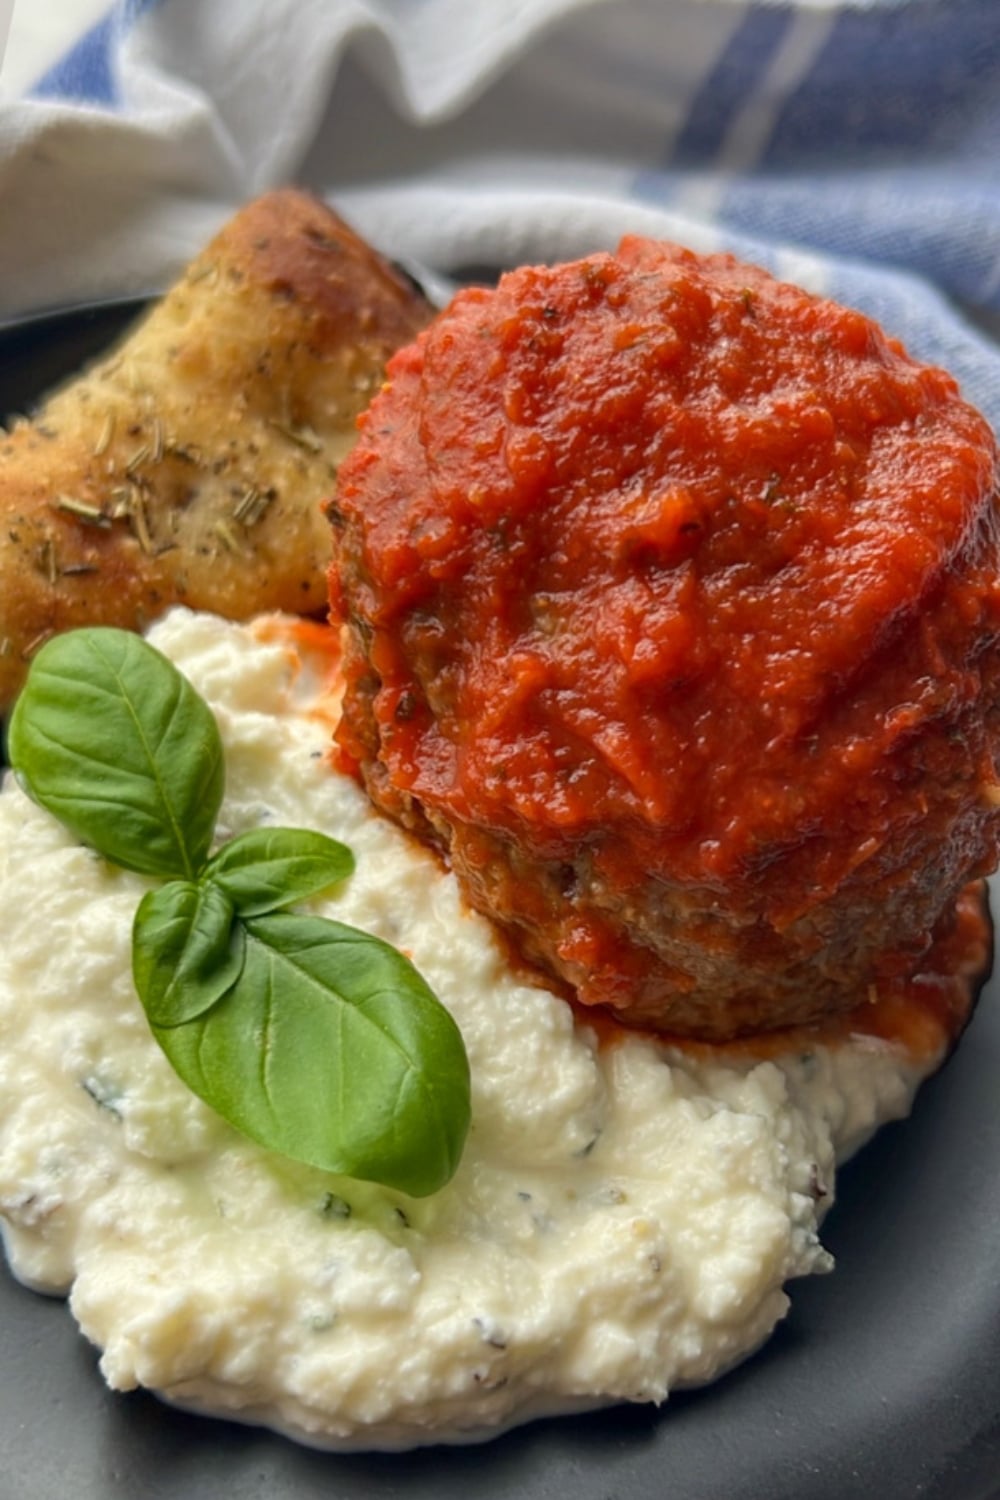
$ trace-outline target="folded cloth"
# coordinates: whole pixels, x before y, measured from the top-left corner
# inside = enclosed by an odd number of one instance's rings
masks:
[[[47,305],[161,287],[241,200],[290,180],[319,191],[387,253],[460,274],[585,253],[634,228],[702,248],[724,246],[873,314],[920,356],[950,366],[974,401],[1000,426],[1000,158],[1000,19],[995,0],[416,0],[122,0],[26,97],[0,104],[0,318]]]

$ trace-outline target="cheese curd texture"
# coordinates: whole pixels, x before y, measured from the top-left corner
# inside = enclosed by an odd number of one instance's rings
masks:
[[[394,826],[375,814],[355,782],[330,770],[330,718],[316,709],[328,687],[294,654],[290,630],[239,627],[181,609],[150,635],[213,705],[226,748],[227,791],[218,838],[266,823],[318,828],[346,841],[356,853],[357,873],[311,908],[371,931],[407,952],[457,1020],[471,1058],[473,1123],[461,1166],[448,1187],[425,1199],[323,1173],[270,1154],[242,1137],[185,1089],[154,1042],[131,983],[129,938],[137,901],[152,882],[112,867],[78,844],[7,777],[0,800],[0,896],[6,920],[0,962],[0,1213],[12,1271],[34,1288],[64,1293],[112,1388],[150,1387],[177,1404],[270,1425],[316,1446],[389,1448],[477,1437],[534,1416],[620,1401],[661,1402],[672,1388],[705,1382],[758,1347],[787,1309],[789,1279],[830,1268],[817,1223],[832,1200],[834,1168],[884,1120],[903,1115],[934,1059],[916,1063],[894,1046],[867,1039],[763,1061],[705,1061],[638,1034],[604,1045],[562,1000],[511,972],[487,922],[463,907],[454,880]]]

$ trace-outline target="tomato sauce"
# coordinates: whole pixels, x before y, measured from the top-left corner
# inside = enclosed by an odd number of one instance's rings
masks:
[[[918,364],[862,314],[806,294],[738,261],[631,238],[615,254],[511,273],[496,290],[470,289],[389,367],[388,385],[362,421],[360,446],[345,464],[333,514],[338,555],[331,582],[334,614],[350,623],[345,710],[337,737],[390,813],[427,817],[431,838],[447,843],[472,900],[512,928],[530,957],[570,980],[584,1001],[627,1007],[646,988],[651,1015],[674,994],[723,989],[758,991],[776,967],[796,985],[816,960],[824,998],[913,968],[964,883],[996,861],[1000,606],[993,435],[944,371]],[[568,896],[560,912],[552,892],[561,880]],[[691,945],[677,929],[691,912]],[[695,950],[714,955],[704,976]]]

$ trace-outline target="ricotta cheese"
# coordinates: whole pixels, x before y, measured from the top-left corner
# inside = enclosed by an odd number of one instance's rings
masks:
[[[768,1058],[679,1050],[638,1034],[603,1041],[559,998],[512,972],[486,921],[464,909],[453,879],[403,833],[375,814],[354,782],[330,769],[330,682],[275,620],[243,628],[179,609],[150,635],[214,707],[227,753],[227,790],[219,838],[270,822],[325,830],[353,847],[357,872],[313,909],[369,930],[407,952],[460,1024],[472,1066],[473,1121],[464,1159],[449,1186],[426,1200],[320,1172],[270,1154],[243,1138],[184,1088],[153,1040],[129,975],[131,918],[149,881],[106,864],[24,796],[9,775],[0,794],[0,895],[5,923],[0,963],[0,1220],[13,1273],[35,1289],[64,1293],[112,1388],[149,1387],[176,1404],[270,1425],[316,1446],[385,1448],[476,1438],[531,1417],[620,1401],[661,1402],[673,1388],[706,1382],[756,1349],[788,1308],[787,1281],[831,1267],[817,1230],[833,1195],[834,1170],[882,1121],[903,1115],[936,1058],[912,1059],[901,1047],[864,1038]]]

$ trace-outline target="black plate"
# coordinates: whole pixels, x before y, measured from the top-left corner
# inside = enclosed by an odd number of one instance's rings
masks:
[[[992,979],[957,1056],[921,1093],[912,1120],[886,1129],[839,1177],[839,1199],[823,1235],[839,1262],[834,1275],[792,1285],[792,1312],[763,1353],[706,1391],[675,1396],[659,1413],[637,1407],[529,1425],[480,1448],[427,1450],[399,1456],[344,1456],[311,1452],[266,1432],[184,1415],[143,1394],[111,1395],[62,1303],[37,1297],[0,1273],[0,1500],[223,1500],[468,1500],[499,1500],[995,1500],[1000,1496],[1000,988]],[[0,411],[24,410],[44,388],[125,326],[137,305],[118,304],[0,329]]]
[[[74,308],[42,312],[27,319],[0,324],[0,422],[30,409],[48,389],[104,350],[138,315],[146,304],[147,298],[129,298]]]

